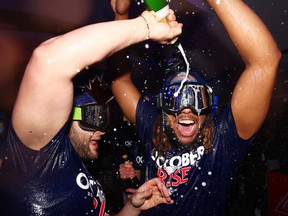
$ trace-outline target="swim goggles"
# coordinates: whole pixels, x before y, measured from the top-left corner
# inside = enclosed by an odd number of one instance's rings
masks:
[[[79,125],[81,129],[89,131],[94,131],[98,130],[101,131],[105,131],[107,128],[110,121],[109,110],[109,108],[100,104],[96,103],[92,103],[90,104],[86,104],[82,106],[78,107],[74,107],[73,110],[72,120],[74,120],[79,121]]]
[[[165,112],[169,114],[175,114],[179,113],[186,108],[190,108],[195,115],[201,115],[209,113],[211,108],[213,104],[213,92],[212,88],[207,85],[198,84],[194,82],[188,82],[183,85],[179,91],[180,83],[172,84],[168,86],[164,87],[161,93],[157,94],[157,107],[161,109]]]

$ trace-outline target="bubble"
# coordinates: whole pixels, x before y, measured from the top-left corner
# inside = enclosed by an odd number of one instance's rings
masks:
[[[205,187],[207,185],[206,182],[202,182],[202,186]]]
[[[145,44],[145,48],[148,49],[150,48],[149,44]]]
[[[208,175],[212,175],[212,172],[210,171],[208,171]]]

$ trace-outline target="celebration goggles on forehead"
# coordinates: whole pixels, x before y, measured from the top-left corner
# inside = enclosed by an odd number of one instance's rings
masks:
[[[79,125],[81,129],[88,131],[94,131],[98,130],[101,131],[105,131],[107,128],[110,121],[109,111],[108,107],[97,103],[92,103],[90,104],[86,104],[82,106],[78,107],[74,107],[73,111],[72,120],[74,120],[79,121]]]
[[[161,109],[165,112],[169,114],[175,114],[180,113],[183,109],[187,108],[191,109],[193,113],[197,115],[201,115],[209,113],[210,109],[213,104],[213,92],[212,88],[207,85],[198,84],[194,82],[187,82],[182,86],[180,86],[180,83],[172,84],[164,88],[161,93],[157,94],[157,107]]]

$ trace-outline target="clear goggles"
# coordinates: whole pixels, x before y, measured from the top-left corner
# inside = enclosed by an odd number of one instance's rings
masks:
[[[83,130],[90,131],[94,131],[98,130],[101,131],[105,131],[108,127],[109,121],[110,123],[109,108],[107,107],[97,103],[90,103],[92,104],[88,104],[78,107],[74,107],[73,111],[72,120],[74,120],[79,121],[79,125]]]
[[[157,106],[165,112],[171,114],[175,114],[180,113],[183,109],[187,108],[191,109],[193,113],[197,115],[201,115],[209,113],[210,109],[213,104],[213,92],[212,88],[207,85],[204,85],[192,83],[186,83],[180,88],[180,83],[172,84],[164,88],[161,93],[157,96]]]

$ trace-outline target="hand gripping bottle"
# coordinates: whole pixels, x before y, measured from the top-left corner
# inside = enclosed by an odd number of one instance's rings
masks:
[[[137,177],[136,174],[134,177],[126,179],[123,180],[123,185],[125,189],[132,188],[136,189],[140,186],[140,182]],[[127,153],[126,155],[125,153],[122,157],[123,160],[125,164],[125,166],[130,167],[131,167],[130,161],[129,161]]]
[[[150,10],[154,11],[156,13],[156,17],[158,21],[162,21],[166,22],[165,17],[168,15],[169,11],[169,5],[167,1],[165,0],[144,0],[144,4],[147,9]]]
[[[144,0],[144,4],[147,9],[155,12],[156,14],[156,19],[161,22],[167,22],[166,19],[167,16],[169,12],[169,5],[167,1],[165,0]],[[174,38],[173,40],[168,43],[170,44],[174,44],[177,40],[179,38]],[[178,47],[178,44],[177,45]]]
[[[156,19],[159,21],[163,22],[167,22],[166,19],[167,14],[168,16],[169,10],[169,5],[167,1],[165,0],[144,0],[144,4],[147,9],[150,10],[154,11],[156,14]],[[182,80],[181,85],[182,86],[183,86],[183,84],[186,80],[189,74],[189,67],[190,69],[189,63],[187,59],[184,51],[181,44],[178,40],[178,38],[174,38],[173,40],[168,43],[168,44],[172,44],[175,46],[177,46],[181,53],[185,61],[187,67],[186,68],[186,78]],[[182,87],[176,92],[178,94],[182,88]],[[178,41],[177,42],[177,43],[174,42]]]

